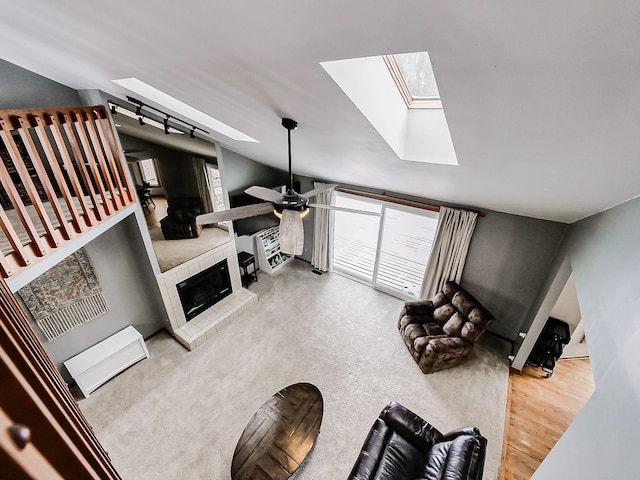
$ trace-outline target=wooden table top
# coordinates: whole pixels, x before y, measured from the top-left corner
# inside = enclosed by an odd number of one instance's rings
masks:
[[[319,432],[323,413],[323,401],[321,393],[314,385],[307,383],[299,383],[284,388],[264,403],[247,424],[238,442],[232,459],[231,474],[232,480],[285,480],[294,472],[306,457],[312,448]]]

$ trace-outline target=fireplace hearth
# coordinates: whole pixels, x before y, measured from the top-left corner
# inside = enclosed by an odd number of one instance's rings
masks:
[[[205,270],[181,282],[176,285],[185,316],[187,322],[232,293],[232,289],[227,260],[225,259],[220,262]]]
[[[234,242],[229,241],[206,252],[201,255],[156,276],[168,318],[175,339],[188,349],[193,350],[207,341],[212,339],[259,301],[257,295],[242,287],[239,266]],[[228,282],[224,270],[228,272],[231,282],[231,286],[225,295],[214,298],[215,304],[205,307],[206,301],[201,300],[199,293],[193,296],[195,304],[201,307],[192,311],[188,322],[183,304],[178,291],[178,285],[184,285],[184,282],[197,276],[213,267],[214,272],[220,263],[226,266],[222,273],[218,271],[224,281]],[[189,306],[187,312],[193,309]]]

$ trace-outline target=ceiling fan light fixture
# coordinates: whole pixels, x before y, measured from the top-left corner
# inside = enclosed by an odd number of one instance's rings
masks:
[[[304,218],[309,214],[310,210],[311,209],[306,208],[305,210],[300,211],[300,218]],[[278,218],[282,219],[283,214],[282,213],[282,208],[280,211],[275,208],[274,208],[273,212]]]

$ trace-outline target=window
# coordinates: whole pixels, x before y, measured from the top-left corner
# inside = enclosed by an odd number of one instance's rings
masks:
[[[156,187],[160,186],[157,173],[155,166],[154,159],[145,159],[138,162],[141,174],[143,181],[147,182],[151,187]]]
[[[206,167],[209,179],[210,194],[214,200],[214,211],[220,211],[225,210],[224,199],[224,194],[220,174],[218,168],[213,166],[214,165],[207,164]]]
[[[334,211],[334,241],[333,256],[334,270],[371,284],[373,279],[381,217]],[[376,212],[381,212],[381,205],[367,200],[335,192],[335,205],[343,207]]]
[[[335,193],[335,204],[339,206],[382,213],[380,217],[334,211],[334,252],[333,257],[334,271],[366,283],[374,287],[403,298],[418,298],[426,266],[430,254],[439,216],[436,212],[358,197],[340,192]]]

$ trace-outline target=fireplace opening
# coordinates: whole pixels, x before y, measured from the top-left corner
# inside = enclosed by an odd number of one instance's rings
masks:
[[[213,266],[195,275],[176,285],[183,309],[187,321],[191,320],[202,312],[232,293],[230,277],[226,259]]]

